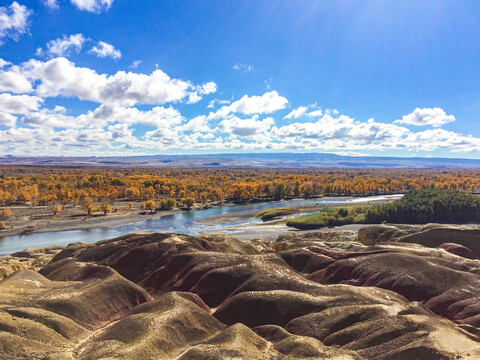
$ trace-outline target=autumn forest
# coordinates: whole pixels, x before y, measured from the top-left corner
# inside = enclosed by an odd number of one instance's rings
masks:
[[[223,201],[233,201],[237,202],[275,200],[298,197],[307,198],[325,196],[354,195],[376,195],[398,193],[413,189],[439,188],[463,190],[469,192],[477,192],[480,188],[480,171],[433,170],[269,170],[229,169],[222,170],[204,169],[183,170],[177,169],[129,169],[118,171],[91,169],[93,170],[29,168],[17,169],[6,168],[0,170],[0,205],[7,206],[18,204],[74,206],[88,202],[93,204],[112,203],[118,200],[154,202],[159,207],[162,199],[188,200],[200,203],[217,203]]]

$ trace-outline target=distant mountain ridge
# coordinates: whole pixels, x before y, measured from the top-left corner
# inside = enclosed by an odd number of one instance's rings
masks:
[[[444,158],[404,157],[348,156],[326,153],[240,153],[234,154],[229,153],[225,154],[175,155],[130,156],[92,157],[43,157],[15,156],[9,155],[0,157],[0,166],[34,166],[57,167],[132,167],[189,168],[312,168],[343,168],[360,169],[390,168],[437,169],[458,168],[475,169],[480,168],[480,159]]]

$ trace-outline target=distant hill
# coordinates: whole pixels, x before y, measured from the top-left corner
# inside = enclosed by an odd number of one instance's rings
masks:
[[[393,157],[345,156],[335,154],[321,153],[239,153],[233,154],[183,155],[163,155],[120,157],[39,157],[7,156],[0,157],[0,166],[34,166],[57,167],[157,167],[170,168],[174,167],[185,168],[350,168],[355,169],[364,168],[368,169],[383,168],[403,168],[426,169],[462,168],[473,169],[480,168],[480,160],[474,159],[451,158]]]

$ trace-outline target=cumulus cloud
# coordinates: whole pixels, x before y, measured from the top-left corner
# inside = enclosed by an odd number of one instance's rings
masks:
[[[437,128],[438,129],[431,129],[416,133],[410,133],[403,142],[405,147],[410,150],[431,151],[439,149],[451,149],[452,152],[467,152],[480,149],[480,138],[476,138],[471,136],[465,136],[455,132]]]
[[[319,117],[323,115],[323,111],[321,109],[317,109],[317,110],[312,111],[307,114],[307,116],[312,117]]]
[[[229,133],[240,136],[244,137],[248,137],[262,133],[263,133],[270,129],[274,123],[274,118],[269,117],[260,121],[258,115],[256,115],[251,118],[247,119],[241,119],[237,117],[232,117],[228,119],[223,120],[219,125],[219,129],[223,132]]]
[[[317,105],[315,104],[311,104],[307,106],[301,106],[295,109],[294,109],[283,118],[286,119],[296,119],[306,117],[320,117],[323,115],[323,111],[320,109],[316,109]],[[309,111],[309,109],[311,109],[314,108],[315,110]]]
[[[93,47],[89,51],[89,53],[94,54],[98,57],[102,58],[109,57],[113,58],[114,59],[120,59],[122,55],[121,56],[121,51],[117,49],[112,45],[102,41],[99,41],[98,44]]]
[[[227,106],[224,106],[215,113],[210,113],[209,118],[218,119],[225,117],[231,113],[239,113],[248,115],[253,114],[262,114],[271,113],[285,108],[289,101],[284,97],[280,96],[276,91],[272,91],[266,93],[261,96],[252,96],[250,97],[246,95],[240,99]]]
[[[56,0],[43,0],[44,5],[49,8],[52,9],[58,9],[59,7],[58,1]]]
[[[406,115],[400,120],[396,120],[395,123],[407,124],[410,125],[421,126],[430,125],[434,127],[440,127],[441,125],[455,121],[455,117],[452,115],[447,115],[443,109],[437,107],[435,108],[422,108],[424,109],[417,108],[410,114]]]
[[[73,4],[80,10],[86,11],[94,13],[99,13],[103,11],[108,10],[111,6],[114,0],[71,0],[72,5]]]
[[[67,56],[73,52],[79,53],[81,50],[86,40],[84,36],[80,33],[78,34],[71,35],[68,37],[64,36],[58,39],[49,41],[46,46],[46,51],[38,47],[36,54],[37,56],[41,56],[46,55],[50,57],[62,56]]]
[[[37,110],[40,106],[43,101],[44,100],[36,96],[22,95],[12,95],[8,93],[2,93],[0,96],[0,111],[15,114],[25,114],[32,110]]]
[[[217,86],[215,82],[209,82],[202,85],[197,86],[197,92],[202,95],[207,95],[213,93],[215,93],[217,90]]]
[[[182,123],[183,119],[180,112],[172,107],[164,107],[158,106],[149,111],[141,111],[136,108],[109,108],[103,104],[94,114],[95,118],[110,122],[114,121],[131,124],[139,124],[157,127],[167,127],[180,124]]]
[[[333,110],[322,110],[314,104],[294,108],[283,118],[282,125],[276,122],[275,112],[287,108],[288,100],[274,91],[255,96],[245,95],[234,100],[210,100],[207,108],[221,107],[216,111],[185,116],[175,107],[177,102],[194,103],[218,91],[216,83],[195,84],[189,81],[172,78],[159,69],[147,74],[121,71],[111,74],[101,74],[88,67],[81,67],[63,57],[42,61],[33,59],[18,66],[0,59],[0,151],[4,153],[73,154],[116,154],[130,151],[187,150],[274,150],[283,151],[293,149],[308,151],[328,150],[348,154],[362,153],[374,150],[431,151],[442,149],[458,152],[479,151],[480,138],[444,130],[440,126],[456,119],[439,108],[417,110],[394,123],[377,122],[373,119],[358,120]],[[59,96],[72,97],[67,103],[87,101],[97,103],[95,108],[78,115],[63,107],[54,105],[54,98]],[[401,125],[432,125],[433,129],[417,132]],[[68,52],[68,46],[52,42],[51,49]]]
[[[408,133],[408,129],[392,124],[379,123],[371,119],[367,122],[359,122],[347,116],[343,115],[335,118],[327,114],[316,122],[294,123],[283,126],[279,128],[275,127],[272,128],[272,135],[282,138],[294,138],[315,139],[321,141],[332,140],[360,142],[364,144],[370,144],[399,138]]]
[[[0,71],[0,92],[25,93],[30,93],[33,89],[31,84],[24,75],[18,72],[14,71]]]
[[[52,110],[47,109],[43,109],[37,112],[32,112],[25,115],[22,119],[23,124],[33,127],[38,127],[61,128],[65,129],[78,128],[82,128],[87,125],[73,117],[65,115],[65,108],[57,107]]]
[[[119,142],[130,142],[135,139],[134,138],[132,134],[132,130],[129,126],[128,124],[116,124],[108,127],[108,131],[111,135],[113,140]]]
[[[284,119],[296,119],[300,118],[304,116],[308,109],[308,107],[306,106],[301,106],[297,108],[292,110],[291,112],[284,117]]]
[[[129,108],[113,107],[106,105],[101,105],[96,109],[80,115],[76,117],[65,115],[65,108],[61,107],[57,107],[53,110],[43,109],[37,112],[31,112],[23,118],[23,123],[30,126],[39,127],[78,128],[103,128],[109,124],[116,123],[131,125],[138,124],[155,127],[169,127],[181,124],[183,122],[183,118],[178,110],[171,107],[166,108],[157,106],[148,111],[141,111],[136,108]]]
[[[200,91],[204,94],[217,89],[210,82],[199,88],[186,81],[171,78],[161,70],[156,70],[149,75],[120,71],[113,75],[99,74],[93,69],[82,67],[78,67],[72,62],[63,57],[59,57],[45,62],[32,60],[22,65],[23,74],[31,80],[40,82],[35,91],[39,96],[44,97],[69,96],[104,104],[127,107],[137,104],[149,104],[160,105],[165,103],[179,101],[188,97],[191,93]]]
[[[212,130],[208,123],[208,119],[205,115],[201,115],[192,119],[186,123],[176,129],[179,131],[191,131],[201,133],[207,132],[211,132]]]
[[[0,68],[2,69],[6,67],[7,66],[11,65],[12,63],[3,59],[0,58]]]
[[[43,101],[40,97],[25,95],[12,95],[8,93],[2,93],[0,96],[0,124],[5,125],[9,127],[14,127],[16,124],[17,116],[14,115],[27,114],[32,110],[36,110],[40,107],[40,103]]]
[[[0,7],[0,45],[4,44],[2,38],[9,37],[16,41],[24,34],[28,31],[28,18],[33,12],[25,6],[21,5],[15,1],[8,7]]]

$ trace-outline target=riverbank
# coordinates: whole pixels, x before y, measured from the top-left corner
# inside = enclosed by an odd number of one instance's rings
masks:
[[[256,238],[261,238],[267,241],[274,241],[280,236],[288,232],[302,234],[302,233],[346,231],[357,231],[369,224],[351,224],[339,226],[332,228],[327,227],[311,230],[299,230],[286,225],[287,220],[295,216],[318,211],[327,207],[334,207],[350,205],[378,205],[394,200],[392,199],[375,199],[363,200],[362,198],[346,197],[341,197],[337,198],[323,198],[323,203],[308,206],[302,205],[289,207],[289,215],[273,219],[269,221],[264,221],[258,218],[259,210],[249,210],[232,213],[226,213],[204,218],[196,221],[212,226],[217,226],[218,228],[202,232],[202,234],[209,235],[216,235],[224,233],[232,235],[241,240],[250,240]],[[336,200],[330,204],[328,200]]]
[[[11,207],[13,213],[9,220],[5,220],[6,228],[0,232],[0,238],[5,237],[33,233],[58,232],[74,230],[90,230],[102,228],[111,228],[116,226],[132,224],[147,220],[152,220],[186,211],[178,208],[167,211],[157,211],[152,213],[141,209],[141,202],[134,202],[130,208],[130,201],[120,201],[112,204],[112,208],[117,210],[104,215],[98,212],[88,216],[80,207],[64,207],[58,214],[53,214],[50,206],[17,206]],[[247,222],[256,220],[255,216],[262,210],[256,209],[238,211],[238,208],[250,204],[236,204],[232,202],[226,202],[219,204],[208,204],[211,209],[224,207],[233,211],[208,217],[207,216],[195,221],[210,226],[220,226],[227,223]],[[342,197],[329,197],[309,199],[302,198],[273,202],[255,203],[259,204],[269,204],[273,207],[278,207],[287,204],[319,201],[316,205],[301,206],[312,211],[327,206],[336,206],[355,201],[355,204],[370,202],[384,201],[386,200],[376,200],[373,196],[370,201],[363,201],[364,198],[340,196]],[[190,212],[202,211],[206,204],[196,204]]]
[[[328,207],[334,207],[350,205],[379,205],[393,200],[399,197],[383,198],[378,197],[366,200],[356,197],[346,197],[327,197],[320,199],[318,204],[306,205],[300,204],[297,206],[293,206],[287,207],[293,211],[290,212],[291,216],[281,217],[282,220],[295,215],[318,211],[321,209]],[[267,224],[271,222],[262,222],[257,216],[261,211],[255,209],[250,210],[240,211],[229,213],[225,213],[203,218],[196,221],[212,226],[216,226],[233,223],[256,222],[259,224]],[[282,204],[278,201],[276,204],[276,208],[280,208]],[[296,199],[291,201],[297,201],[300,203],[306,199]]]
[[[100,228],[108,228],[121,225],[129,224],[182,212],[180,208],[173,209],[169,211],[159,211],[151,213],[151,212],[140,209],[141,203],[136,201],[131,208],[128,201],[123,201],[114,204],[112,208],[118,208],[115,212],[111,212],[105,215],[101,213],[97,212],[91,215],[87,214],[78,207],[66,207],[56,214],[52,214],[50,206],[43,206],[29,207],[27,206],[11,208],[13,213],[9,220],[5,220],[6,228],[0,232],[0,237],[33,233],[56,232],[75,230],[90,230]]]

